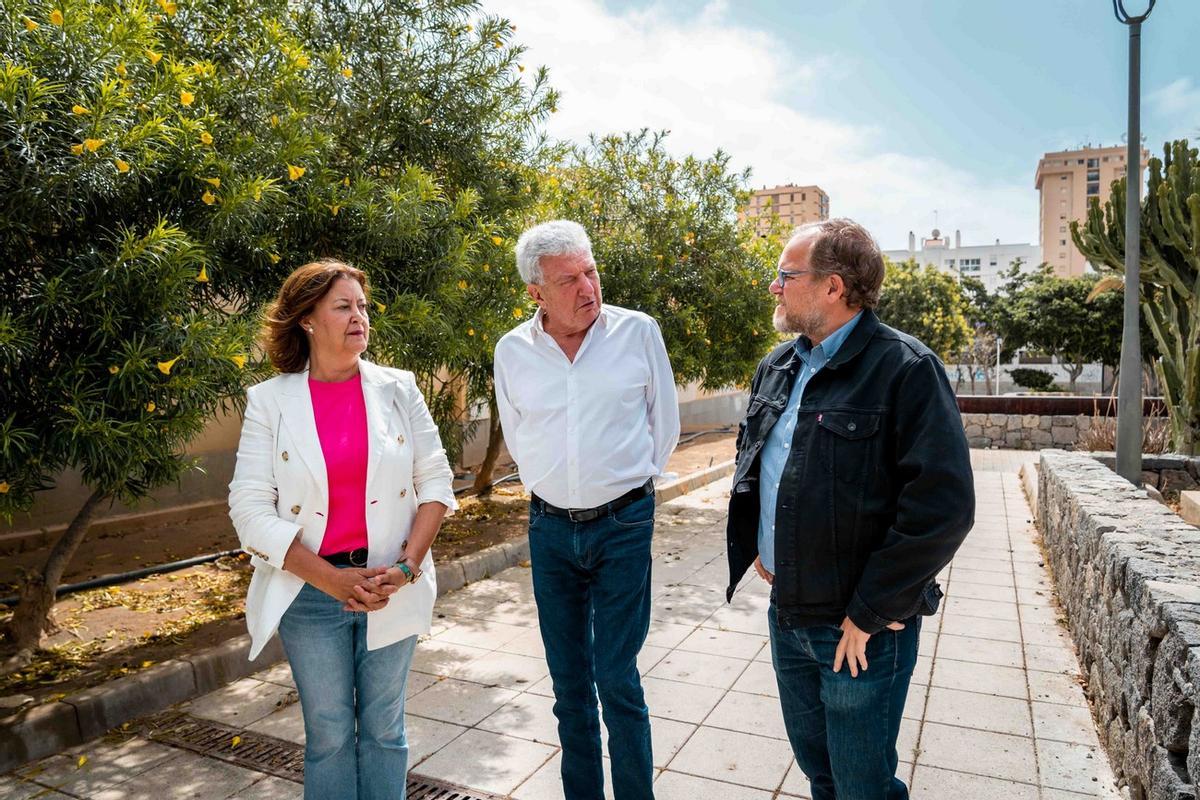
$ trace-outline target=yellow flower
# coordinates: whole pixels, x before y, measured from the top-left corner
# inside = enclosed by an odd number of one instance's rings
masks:
[[[302,69],[308,68],[311,62],[307,55],[301,55],[296,58],[295,62],[298,67]]]
[[[230,357],[234,364],[240,369],[244,367],[246,360],[246,356],[242,354],[238,354]]]
[[[498,39],[497,38],[494,42],[494,46],[497,50],[498,49],[502,48],[503,44],[502,40]]]
[[[473,328],[469,328],[467,332],[469,337],[470,336],[472,337],[475,336],[475,331]]]
[[[206,265],[202,265],[200,273],[196,276],[195,281],[201,283],[205,283],[209,282],[206,270]]]
[[[64,23],[64,18],[62,12],[58,9],[53,9],[49,15],[49,19],[51,23],[58,26],[62,26]]]
[[[331,204],[329,207],[331,211],[332,216],[337,216],[340,210],[341,205],[337,204]]]
[[[289,179],[295,181],[302,177],[306,173],[306,168],[289,164],[287,166]]]
[[[77,104],[72,107],[72,113],[79,115],[87,115],[91,113],[89,109]]]
[[[174,365],[179,360],[179,356],[168,361],[158,362],[157,367],[160,372],[165,375],[169,375]]]
[[[90,138],[84,140],[83,145],[90,152],[94,152],[98,149],[105,143],[105,139],[98,139]]]
[[[0,481],[0,494],[7,494],[10,489],[10,484],[6,481]]]
[[[279,118],[277,114],[272,114],[270,118],[270,122],[272,126],[278,126],[279,122]]]
[[[758,280],[756,279],[752,279],[751,284],[752,282],[752,286],[757,286],[758,284]]]
[[[281,261],[281,257],[274,253],[270,253],[269,258],[272,264],[277,264]]]
[[[518,319],[523,316],[523,310],[520,308],[513,308],[513,317]]]
[[[431,119],[433,118],[427,118],[422,120],[420,124],[425,125],[432,125],[433,120]]]
[[[114,69],[117,75],[123,78],[127,76],[127,70],[126,66],[124,62],[120,62]]]
[[[190,92],[185,90],[180,92],[180,101],[182,105],[186,106],[190,106],[194,101],[194,95]]]
[[[256,187],[254,194],[254,199],[257,203],[257,201],[261,201],[262,197],[262,191],[261,187]]]
[[[81,768],[87,763],[88,759],[86,755],[81,754],[77,760],[77,768]]]
[[[350,180],[349,176],[345,176],[342,182],[342,183],[344,187],[349,187],[350,185]]]
[[[465,290],[468,288],[468,284],[466,280],[460,280],[457,285],[460,290]]]
[[[525,70],[525,69],[524,65],[518,65],[518,71],[523,73]]]
[[[195,63],[192,68],[193,73],[197,75],[202,75],[205,73],[206,69],[205,65],[201,63]]]
[[[146,404],[145,408],[147,412],[154,412],[156,408],[156,404],[152,401],[151,401]]]
[[[346,67],[341,70],[341,74],[346,78],[350,79],[353,75],[353,69],[349,67]]]
[[[379,312],[382,313],[386,312],[387,306],[377,301],[374,304]]]
[[[490,270],[490,264],[484,263],[486,264],[483,264],[482,268],[484,272],[489,272]]]
[[[76,155],[82,155],[84,147],[82,144],[71,145],[71,152]]]
[[[152,65],[157,65],[161,59],[163,55],[147,49],[146,54]]]
[[[171,2],[171,0],[158,0],[158,4],[168,16],[173,16],[177,10],[177,6],[175,2]]]
[[[504,241],[502,237],[496,236],[494,235],[490,237],[493,244],[497,246],[502,245]]]
[[[120,369],[117,365],[110,365],[108,369],[110,374],[115,375],[119,373]]]
[[[200,139],[203,144],[207,145],[211,145],[213,142],[213,137],[208,131],[203,131],[200,135]]]
[[[27,17],[24,17],[23,20],[26,30],[31,32],[35,30],[40,27],[38,23]]]
[[[220,188],[221,182],[220,177],[211,177],[207,178],[202,178],[203,181],[209,184],[214,188]]]
[[[211,205],[216,202],[216,198],[211,191],[207,190],[203,193],[201,200],[206,204]]]

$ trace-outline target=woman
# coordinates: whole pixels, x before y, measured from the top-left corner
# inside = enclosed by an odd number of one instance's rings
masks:
[[[245,607],[254,658],[278,629],[298,688],[305,725],[305,798],[404,798],[408,751],[404,725],[405,685],[418,634],[429,631],[436,587],[430,546],[446,513],[455,509],[451,471],[430,413],[411,373],[379,366],[360,358],[369,341],[366,274],[338,261],[320,261],[297,268],[285,281],[267,315],[262,338],[267,355],[282,374],[249,389],[234,477],[230,487],[230,513],[237,533],[255,568]]]

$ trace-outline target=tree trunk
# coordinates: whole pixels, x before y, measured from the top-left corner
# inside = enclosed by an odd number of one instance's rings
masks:
[[[1067,371],[1069,383],[1069,390],[1072,394],[1076,394],[1076,385],[1078,377],[1081,375],[1085,365],[1081,363],[1075,363],[1068,365],[1063,365]]]
[[[503,437],[494,390],[488,395],[489,419],[488,425],[489,433],[488,442],[483,462],[479,466],[472,489],[475,494],[482,496],[490,494],[494,469],[503,441]]]
[[[58,587],[66,566],[85,537],[100,505],[109,495],[97,488],[83,505],[66,530],[51,549],[40,573],[28,575],[19,596],[19,602],[12,618],[3,630],[3,655],[26,660],[38,643],[42,633],[48,626]]]

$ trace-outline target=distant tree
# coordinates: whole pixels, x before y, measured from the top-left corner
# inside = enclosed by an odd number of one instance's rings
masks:
[[[1049,391],[1054,388],[1054,376],[1046,371],[1033,368],[1014,368],[1009,370],[1009,374],[1015,384],[1021,387],[1031,389],[1035,391]]]
[[[1088,363],[1115,364],[1119,357],[1121,318],[1119,313],[1114,313],[1108,296],[1102,295],[1089,303],[1089,297],[1099,278],[1094,275],[1066,278],[1056,276],[1050,266],[1044,265],[1033,274],[1012,275],[997,306],[996,322],[1005,353],[1011,354],[1025,347],[1054,356],[1068,373],[1069,391],[1075,392],[1077,380]]]
[[[920,267],[914,259],[897,263],[885,258],[886,272],[877,313],[882,321],[921,340],[945,362],[952,362],[953,355],[963,349],[971,339],[971,328],[966,317],[968,301],[956,277],[931,265]]]

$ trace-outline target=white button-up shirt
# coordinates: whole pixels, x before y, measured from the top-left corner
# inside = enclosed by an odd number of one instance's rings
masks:
[[[587,333],[573,363],[544,329],[541,311],[502,337],[495,349],[495,389],[505,441],[526,488],[547,502],[563,508],[590,508],[602,505],[662,474],[680,436],[678,405],[673,375],[658,323],[646,314],[606,304]]]

